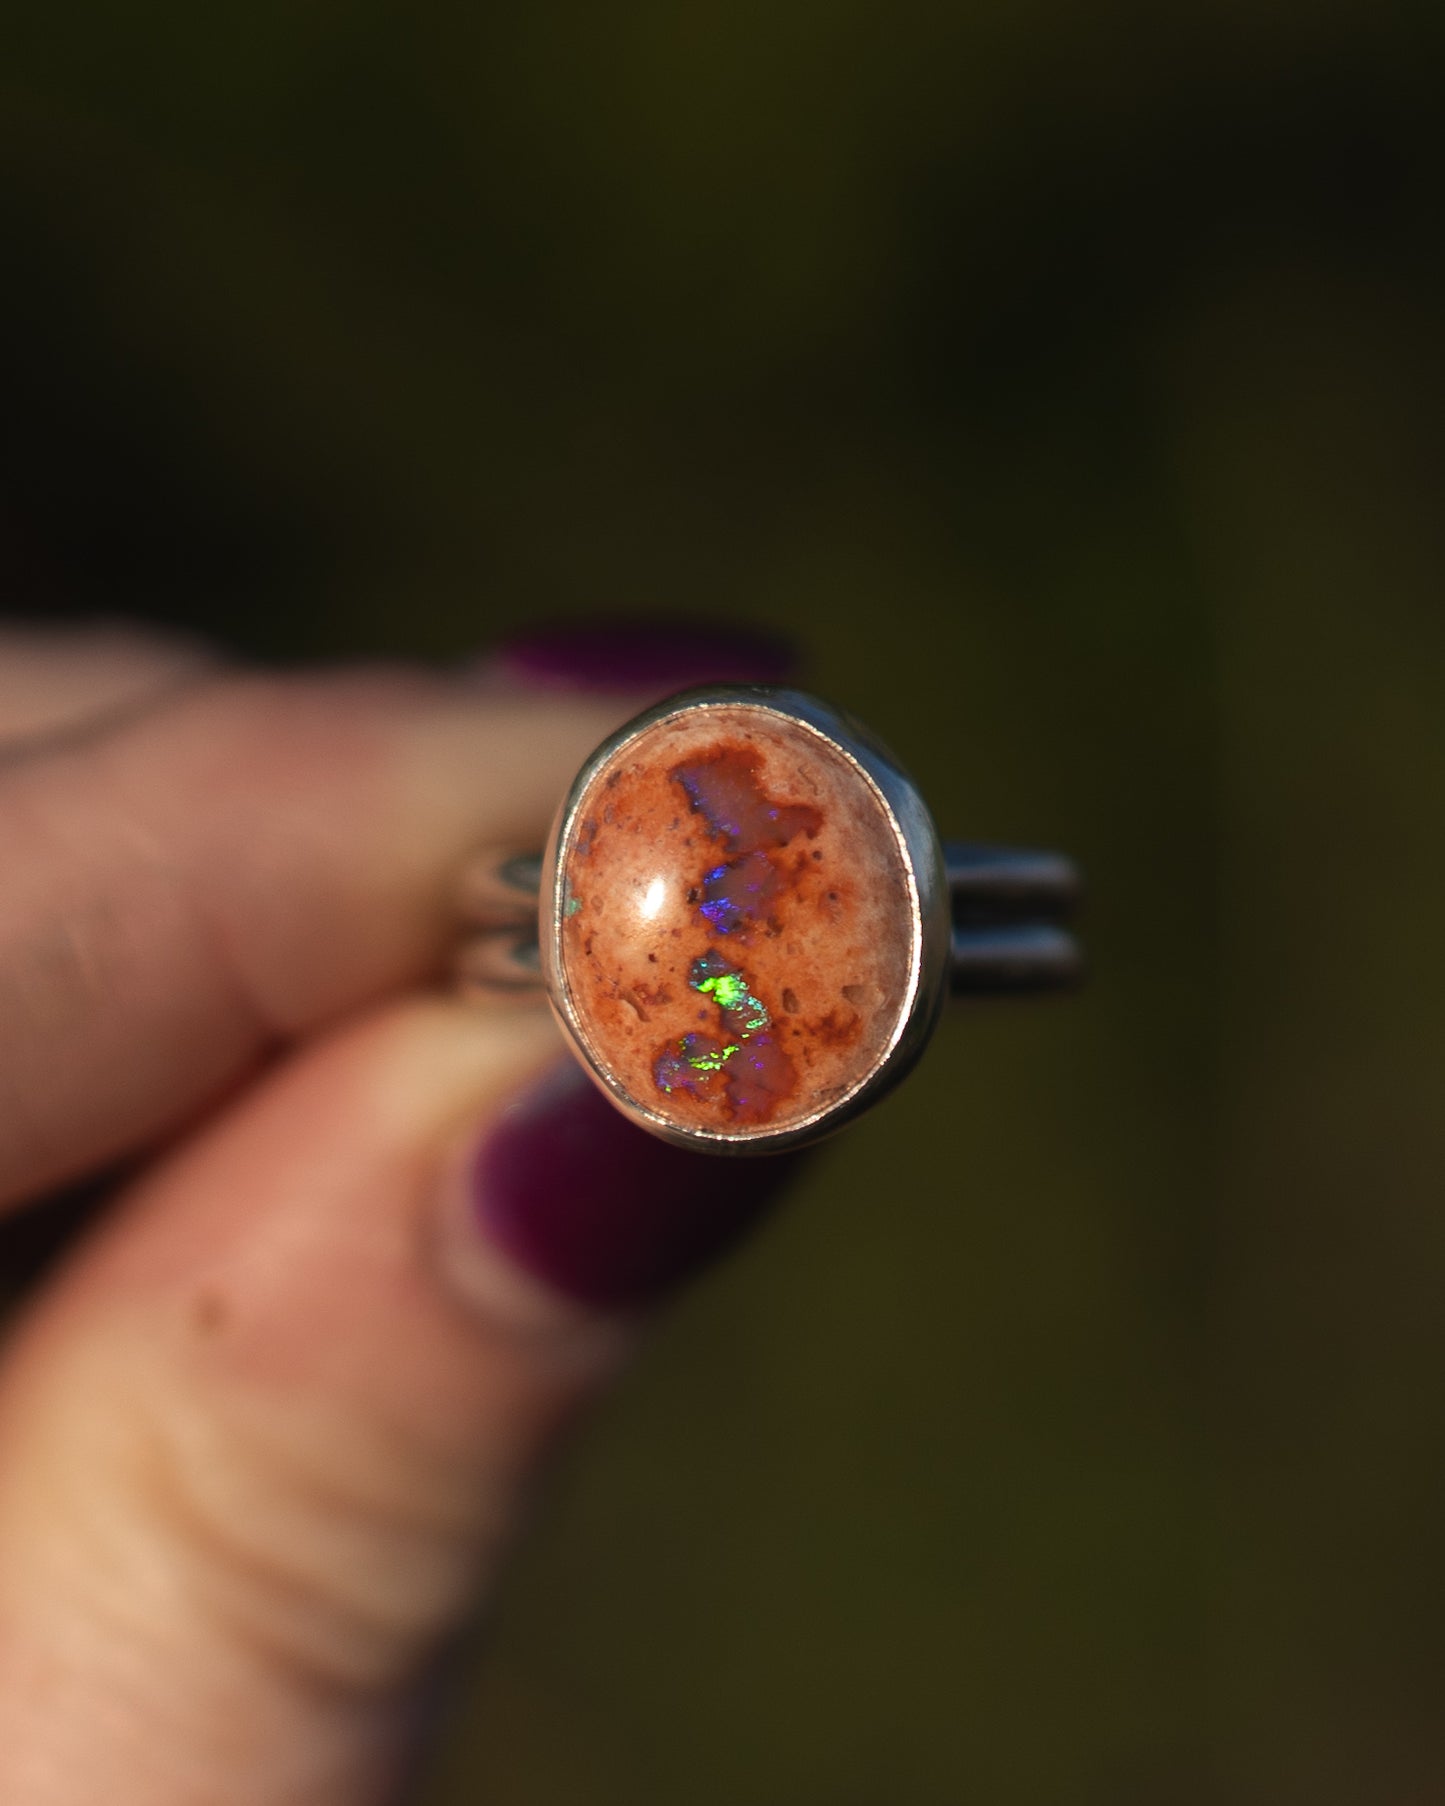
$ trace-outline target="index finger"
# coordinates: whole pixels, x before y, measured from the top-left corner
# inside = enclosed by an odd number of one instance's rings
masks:
[[[569,778],[594,744],[632,711],[618,696],[491,694],[454,677],[371,671],[300,677],[215,676],[188,687],[142,715],[11,761],[0,777],[0,1208],[153,1142],[197,1115],[280,1045],[366,1002],[438,972],[452,928],[450,891],[460,862],[480,845],[540,841]]]

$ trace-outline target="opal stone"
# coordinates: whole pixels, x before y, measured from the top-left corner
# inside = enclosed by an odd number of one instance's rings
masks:
[[[627,1099],[666,1125],[734,1140],[768,1137],[810,1120],[864,1085],[891,1049],[911,1002],[918,959],[914,894],[892,815],[871,780],[821,733],[755,703],[734,702],[660,718],[627,740],[592,772],[557,851],[559,1001],[570,1028]]]

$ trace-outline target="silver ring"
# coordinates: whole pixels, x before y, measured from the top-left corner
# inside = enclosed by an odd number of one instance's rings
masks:
[[[781,1153],[835,1132],[889,1092],[918,1061],[948,996],[1062,989],[1080,977],[1079,950],[1064,925],[1078,897],[1076,869],[1062,856],[940,840],[923,800],[895,758],[853,718],[798,690],[728,685],[688,690],[644,712],[599,746],[575,776],[543,854],[522,849],[493,859],[471,876],[464,908],[472,931],[458,969],[466,990],[546,991],[554,1013],[587,1071],[628,1118],[673,1144],[725,1154]]]

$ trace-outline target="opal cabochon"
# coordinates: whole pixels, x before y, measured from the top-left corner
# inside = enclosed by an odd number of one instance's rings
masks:
[[[592,1072],[630,1113],[673,1137],[713,1141],[725,1152],[793,1141],[877,1080],[918,1010],[925,960],[918,888],[904,830],[878,782],[841,741],[783,709],[741,696],[700,706],[685,699],[618,736],[586,767],[557,825],[542,935],[554,1006]]]

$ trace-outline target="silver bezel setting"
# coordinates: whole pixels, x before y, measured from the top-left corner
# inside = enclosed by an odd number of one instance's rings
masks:
[[[929,1040],[946,994],[952,920],[943,854],[933,821],[916,788],[891,753],[854,719],[800,690],[745,685],[711,685],[680,693],[642,713],[603,742],[580,768],[554,823],[543,861],[539,916],[541,967],[549,1001],[561,1028],[591,1077],[631,1120],[674,1145],[728,1156],[779,1153],[814,1142],[846,1126],[894,1087],[912,1068]],[[869,786],[889,821],[905,875],[907,894],[899,903],[909,914],[910,949],[908,991],[890,1039],[869,1070],[844,1097],[772,1131],[765,1126],[740,1133],[681,1127],[631,1096],[592,1047],[580,1023],[566,979],[563,951],[564,901],[560,882],[561,852],[570,845],[579,809],[600,770],[643,733],[676,716],[741,706],[771,715],[821,740]]]

